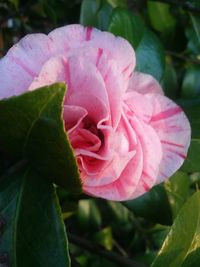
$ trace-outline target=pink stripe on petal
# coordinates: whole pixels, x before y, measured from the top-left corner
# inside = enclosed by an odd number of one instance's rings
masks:
[[[149,175],[149,174],[144,171],[142,171],[142,174],[146,176],[148,178],[152,180],[154,179]]]
[[[131,67],[132,63],[131,63],[125,67],[122,71],[122,73],[124,73]]]
[[[96,63],[97,68],[99,64],[99,62],[103,53],[103,49],[101,48],[99,48],[98,51]]]
[[[167,148],[167,152],[168,151],[177,155],[184,159],[186,159],[186,156],[183,154],[177,151]]]
[[[149,122],[155,130],[160,140],[162,146],[163,154],[162,160],[159,167],[159,173],[156,184],[165,180],[176,172],[180,167],[183,163],[186,157],[188,148],[190,143],[191,133],[190,125],[188,120],[181,108],[175,103],[166,97],[161,95],[152,94],[148,94],[147,96],[151,102],[154,107],[154,113],[152,117],[153,119]]]
[[[91,36],[93,29],[92,27],[86,27],[86,35],[85,40],[87,41],[91,40]]]
[[[174,107],[164,111],[157,114],[152,117],[151,122],[153,122],[166,119],[173,116],[177,115],[177,114],[182,112],[182,109],[180,107],[176,106],[177,107]]]
[[[168,177],[169,176],[164,173],[160,171],[160,175],[167,179]]]
[[[169,141],[161,140],[161,143],[164,144],[177,147],[184,148],[184,146],[182,145],[170,142]]]
[[[143,186],[146,192],[150,190],[151,188],[147,183],[143,182]]]
[[[27,73],[28,74],[33,77],[37,76],[36,73],[35,73],[26,65],[18,58],[16,58],[12,57],[12,59],[15,63],[23,68]]]

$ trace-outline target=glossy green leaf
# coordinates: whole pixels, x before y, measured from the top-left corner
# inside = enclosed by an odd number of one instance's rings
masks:
[[[157,80],[161,80],[164,73],[165,63],[164,50],[162,45],[160,41],[156,36],[156,35],[149,30],[145,29],[144,24],[140,17],[122,8],[116,8],[113,12],[110,23],[109,30],[111,32],[117,36],[121,36],[128,40],[136,51],[136,57],[137,61],[136,64],[136,70],[153,75]]]
[[[81,5],[80,22],[82,25],[87,26],[96,26],[98,23],[97,15],[98,11],[100,8],[101,4],[101,0],[83,0]]]
[[[182,96],[186,98],[191,98],[195,97],[200,96],[200,67],[197,67],[193,66],[189,68],[188,68],[186,72],[183,80],[182,89]]]
[[[192,14],[190,14],[191,19],[196,35],[199,42],[200,42],[200,18],[199,17]]]
[[[21,162],[16,165],[11,169],[2,177],[0,177],[0,222],[1,228],[0,257],[4,259],[5,265],[0,266],[25,267],[34,267],[38,266],[47,267],[53,267],[57,266],[62,267],[66,267],[70,266],[70,262],[68,250],[68,245],[64,225],[61,218],[61,213],[56,195],[54,186],[48,181],[41,177],[34,171]]]
[[[199,117],[200,111],[200,97],[197,98],[189,100],[179,99],[177,102],[182,108],[186,114],[190,122],[191,127],[192,131],[192,138],[195,139],[200,139],[200,115]]]
[[[142,196],[134,200],[123,202],[123,204],[137,216],[142,217],[148,220],[158,223],[162,224],[167,225],[172,223],[172,214],[167,195],[165,189],[162,185],[157,185],[148,192],[146,193]]]
[[[19,161],[23,159],[27,160],[32,167],[45,177],[64,187],[72,192],[80,192],[81,188],[78,170],[75,159],[64,129],[64,125],[62,117],[62,105],[65,92],[65,85],[60,83],[42,88],[25,94],[0,101],[0,123],[5,126],[1,128],[0,135],[0,153],[4,159],[7,158],[12,162]]]
[[[157,80],[161,80],[163,76],[165,68],[165,61],[164,50],[162,45],[160,41],[154,33],[148,30],[146,30],[141,40],[137,49],[136,50],[136,57],[137,61],[136,68],[138,71],[150,74],[156,78]]]
[[[149,16],[152,27],[156,30],[162,33],[168,32],[166,33],[168,33],[172,31],[176,24],[176,21],[172,14],[170,10],[170,5],[168,4],[157,2],[149,1],[147,2],[148,12]]]
[[[190,52],[194,57],[194,55],[198,56],[200,52],[200,43],[193,27],[188,27],[186,30],[186,35],[188,40],[187,47],[188,52]]]
[[[139,16],[133,14],[127,10],[122,8],[115,8],[113,12],[110,23],[109,27],[109,31],[116,35],[117,36],[121,36],[128,40],[136,50],[143,36],[144,30],[144,26],[143,22]]]
[[[194,172],[200,172],[200,139],[192,139],[191,142],[187,157],[181,169],[184,171],[193,173]]]
[[[184,204],[175,220],[173,225],[163,245],[151,267],[197,267],[199,266],[200,254],[200,196],[200,192],[198,191]]]
[[[180,171],[178,171],[167,181],[165,182],[165,186],[168,196],[172,209],[173,214],[173,218],[175,218],[179,212],[180,209],[187,199],[189,195],[189,190],[190,182],[188,174]]]
[[[96,27],[103,31],[107,31],[109,26],[111,16],[113,8],[112,7],[112,6],[107,3],[104,3],[99,10],[97,14],[97,23]]]

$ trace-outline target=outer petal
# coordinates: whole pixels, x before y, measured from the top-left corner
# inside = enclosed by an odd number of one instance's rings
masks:
[[[67,51],[71,48],[83,47],[87,46],[88,47],[93,47],[100,48],[107,51],[111,54],[112,58],[116,60],[120,66],[121,72],[125,72],[128,77],[132,72],[135,66],[135,55],[134,51],[129,43],[124,39],[120,37],[116,37],[112,34],[107,32],[103,32],[94,28],[88,27],[85,28],[79,25],[70,25],[68,26],[62,27],[55,30],[50,33],[49,36],[56,44],[58,44],[57,48],[57,52],[62,53]]]
[[[88,40],[90,40],[91,46],[102,48],[109,51],[114,59],[116,60],[121,68],[121,72],[127,74],[127,78],[130,75],[135,67],[135,54],[133,49],[129,42],[124,39],[120,37],[116,37],[112,34],[107,32],[102,32],[96,29],[88,28],[86,28],[86,35]],[[89,32],[89,37],[88,35]]]
[[[46,35],[42,34],[30,34],[21,39],[21,41],[12,47],[4,58],[0,60],[0,81],[1,85],[0,92],[0,98],[7,97],[14,95],[17,95],[27,90],[28,87],[35,76],[40,72],[41,68],[44,63],[53,53],[52,42]]]
[[[155,78],[154,78],[150,75],[138,72],[134,72],[132,76],[131,77],[128,88],[128,91],[136,91],[141,94],[154,93],[163,95],[163,92],[161,87]]]
[[[55,51],[56,49],[56,54],[64,54],[70,49],[74,49],[81,46],[80,45],[80,44],[85,41],[85,29],[82,25],[76,24],[71,24],[73,25],[68,25],[63,27],[57,28],[52,31],[48,34],[49,38],[56,44]]]
[[[157,183],[161,182],[172,175],[178,169],[179,169],[185,159],[190,142],[191,135],[191,131],[189,122],[183,111],[172,101],[166,97],[161,95],[149,94],[147,96],[152,103],[154,108],[153,115],[150,123],[155,130],[160,139],[162,145],[163,153],[163,157],[160,166],[160,170],[158,178]]]
[[[125,94],[124,103],[124,107],[127,111],[127,114],[131,116],[132,118],[133,114],[134,114],[145,122],[149,122],[152,116],[153,110],[153,106],[149,99],[145,97],[145,96],[134,91],[130,92],[128,92]]]

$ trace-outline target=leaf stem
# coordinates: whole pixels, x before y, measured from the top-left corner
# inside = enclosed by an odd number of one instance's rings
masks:
[[[143,264],[136,262],[126,257],[124,257],[114,252],[108,251],[105,250],[98,246],[83,238],[78,236],[71,233],[68,233],[68,237],[69,241],[70,242],[76,245],[81,247],[86,250],[90,252],[105,258],[109,260],[118,264],[120,265],[118,266],[129,267],[145,267]]]
[[[184,56],[184,55],[176,53],[177,52],[169,51],[165,51],[167,55],[168,54],[170,56],[177,58],[181,60],[190,62],[194,64],[200,65],[200,60]]]

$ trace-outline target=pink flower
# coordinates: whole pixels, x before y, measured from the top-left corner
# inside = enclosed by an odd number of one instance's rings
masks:
[[[153,186],[163,181],[172,175],[182,164],[186,156],[190,141],[190,125],[183,111],[173,102],[163,95],[163,91],[157,81],[150,75],[134,72],[135,64],[135,54],[130,44],[122,38],[89,27],[85,28],[79,25],[71,25],[53,30],[49,35],[39,34],[28,35],[10,49],[6,56],[0,62],[0,98],[18,95],[28,90],[33,90],[39,87],[59,81],[64,81],[69,86],[64,104],[64,118],[65,126],[79,166],[84,192],[88,194],[107,199],[121,201],[135,198],[146,192]]]

